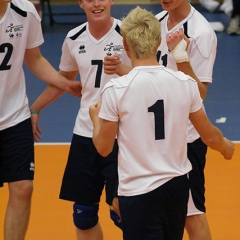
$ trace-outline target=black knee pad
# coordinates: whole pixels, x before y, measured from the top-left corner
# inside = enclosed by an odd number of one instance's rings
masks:
[[[115,225],[121,229],[122,229],[122,221],[120,217],[114,210],[110,210],[110,217],[113,221]]]
[[[91,228],[95,226],[98,222],[98,216],[99,204],[85,205],[81,205],[74,203],[73,208],[73,217],[74,225],[78,228],[82,230],[86,230]]]

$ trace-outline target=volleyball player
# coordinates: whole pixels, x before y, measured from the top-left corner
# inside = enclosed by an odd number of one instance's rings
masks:
[[[89,111],[94,126],[93,135],[94,144],[101,155],[106,156],[112,151],[116,134],[119,146],[118,168],[119,178],[118,195],[124,240],[143,240],[147,239],[172,240],[182,240],[189,196],[189,184],[187,175],[191,170],[192,166],[187,157],[187,147],[186,130],[189,118],[198,131],[205,144],[221,153],[225,159],[231,159],[234,152],[234,144],[222,136],[221,131],[210,123],[202,106],[202,100],[199,93],[197,81],[179,71],[174,71],[159,64],[156,58],[156,52],[161,40],[160,22],[149,12],[138,7],[129,13],[123,21],[121,29],[125,49],[132,62],[133,69],[127,75],[114,79],[107,83],[102,92],[102,101],[92,105]],[[189,62],[188,55],[186,51],[187,42],[183,40],[171,51],[177,62]]]
[[[23,240],[27,230],[30,215],[31,203],[31,198],[33,190],[34,168],[34,143],[30,112],[26,93],[25,78],[23,70],[23,62],[39,79],[75,94],[81,91],[81,84],[77,82],[72,82],[67,80],[55,70],[45,58],[41,54],[39,47],[43,42],[43,38],[39,16],[33,4],[26,0],[0,0],[0,83],[0,167],[0,186],[8,182],[9,197],[5,215],[3,236],[4,234],[4,240],[9,240],[16,239]],[[71,85],[74,89],[70,89]],[[38,112],[31,112],[35,114]]]
[[[103,239],[103,234],[98,219],[99,202],[104,188],[106,189],[106,202],[110,207],[110,216],[116,225],[120,227],[120,218],[111,208],[115,189],[118,181],[117,168],[118,147],[116,140],[113,151],[105,158],[98,154],[92,142],[92,123],[88,113],[90,105],[100,99],[100,94],[103,87],[112,77],[104,73],[103,68],[103,60],[105,56],[114,55],[118,55],[126,63],[130,61],[124,51],[120,29],[121,21],[111,17],[110,12],[114,0],[79,0],[79,6],[85,11],[87,18],[87,22],[69,31],[64,41],[62,48],[62,54],[60,64],[60,73],[67,78],[74,80],[79,72],[82,85],[82,96],[78,113],[76,118],[70,150],[68,159],[62,182],[60,193],[60,199],[73,202],[73,219],[77,234],[77,239],[82,240],[98,239],[99,240]],[[51,86],[49,86],[30,108],[40,110],[61,95],[61,91]]]

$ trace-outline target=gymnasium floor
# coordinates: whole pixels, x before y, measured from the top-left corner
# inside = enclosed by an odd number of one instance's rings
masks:
[[[207,158],[206,175],[206,195],[207,215],[214,240],[240,240],[240,231],[239,227],[240,217],[240,211],[238,206],[240,202],[240,129],[239,125],[240,107],[240,36],[228,36],[225,32],[217,33],[218,41],[218,52],[213,77],[213,84],[209,86],[208,96],[205,102],[206,111],[211,121],[222,130],[225,136],[236,142],[236,150],[234,158],[230,161],[225,161],[219,153],[209,150]],[[36,164],[35,187],[33,197],[31,218],[26,240],[69,240],[76,239],[72,219],[72,204],[58,199],[58,194],[71,140],[72,131],[79,105],[79,99],[66,94],[42,111],[40,123],[43,139],[41,143],[36,145]],[[44,26],[44,32],[45,42],[41,48],[43,54],[57,70],[61,53],[61,46],[65,36],[70,29],[76,26],[76,22],[85,21],[84,16],[62,16],[53,17],[57,23],[50,27],[48,16],[45,17]],[[103,197],[100,207],[100,219],[106,240],[122,240],[121,231],[117,229],[109,219],[109,213]],[[38,80],[26,68],[27,88],[30,105],[44,89],[46,85]],[[209,21],[220,21],[227,27],[230,17],[221,13],[212,14],[204,11],[199,5],[195,5]],[[125,5],[115,4],[112,9],[112,16],[120,18],[128,13],[137,4],[129,4]],[[0,228],[2,229],[4,213],[7,200],[7,185],[0,190]],[[53,5],[53,12],[79,12],[79,7],[75,5],[67,5],[61,6]],[[161,11],[161,6],[157,4],[141,4],[141,6],[155,13]],[[0,240],[3,240],[2,230],[0,230]],[[188,239],[185,234],[184,240]],[[157,2],[152,0],[147,2]],[[141,3],[147,1],[137,1]]]

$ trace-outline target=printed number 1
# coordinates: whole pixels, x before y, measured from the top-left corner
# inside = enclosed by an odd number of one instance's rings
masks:
[[[158,100],[155,104],[148,108],[148,112],[152,112],[154,113],[155,129],[155,140],[165,139],[164,122],[164,107],[163,100]]]
[[[100,88],[100,86],[102,71],[103,65],[102,60],[93,60],[91,61],[92,65],[97,65],[97,69],[95,81],[95,88]]]

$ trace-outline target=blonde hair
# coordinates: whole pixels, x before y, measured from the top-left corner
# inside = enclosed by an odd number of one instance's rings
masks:
[[[157,53],[157,47],[158,49],[161,33],[161,27],[160,23],[154,15],[150,12],[137,6],[136,8],[130,11],[128,15],[124,18],[122,20],[121,33],[124,39],[130,46],[134,54],[137,59],[145,59]]]

